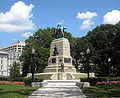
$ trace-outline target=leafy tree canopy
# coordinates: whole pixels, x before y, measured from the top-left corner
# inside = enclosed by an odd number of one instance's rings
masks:
[[[111,67],[110,70],[111,69],[111,74],[113,74],[115,74],[113,73],[112,72],[112,65],[114,69],[113,70],[116,69],[117,69],[117,73],[115,73],[117,75],[119,75],[118,72],[120,65],[119,59],[120,55],[120,53],[118,53],[120,50],[120,42],[119,44],[120,38],[120,27],[119,23],[115,25],[107,24],[102,25],[98,26],[93,30],[89,32],[87,36],[90,43],[91,43],[95,50],[96,54],[96,58],[94,60],[95,63],[99,65],[99,66],[98,70],[99,68],[98,74],[102,76],[107,76],[109,75],[109,68],[108,64],[109,66],[108,58],[111,58],[110,67]]]
[[[116,76],[120,76],[120,35],[120,22],[115,25],[107,24],[103,24],[97,27],[91,31],[89,31],[87,35],[83,37],[79,38],[73,37],[70,33],[66,32],[65,31],[64,37],[68,39],[70,42],[71,51],[71,55],[73,58],[73,64],[77,67],[81,63],[83,63],[83,67],[87,66],[86,65],[86,58],[87,60],[86,53],[86,49],[89,48],[90,48],[90,63],[93,63],[96,70],[97,75],[102,76],[108,76],[109,74],[109,66],[108,58],[111,58],[110,67],[113,68],[110,73],[115,75]],[[55,39],[58,38],[56,34],[54,32],[54,28],[48,28],[46,29],[39,29],[34,35],[29,37],[26,41],[27,45],[25,46],[25,50],[21,56],[21,58],[20,58],[23,63],[22,62],[23,70],[23,76],[26,76],[28,72],[31,72],[31,67],[34,62],[36,66],[36,72],[43,72],[44,68],[46,67],[48,63],[47,63],[49,55],[50,49],[50,44],[54,38]],[[31,52],[31,51],[33,47],[34,47],[36,51],[35,56],[35,60],[33,63],[33,56]]]

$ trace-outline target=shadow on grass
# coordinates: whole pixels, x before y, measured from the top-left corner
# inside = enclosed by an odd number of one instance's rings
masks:
[[[28,96],[29,95],[34,91],[37,89],[18,89],[20,90],[12,91],[6,91],[0,92],[0,95],[2,95],[10,93],[15,93],[20,95],[24,95]]]
[[[0,88],[0,92],[2,90],[4,90]]]
[[[34,88],[27,86],[20,85],[8,84],[4,84],[0,85],[0,98],[3,98],[1,97],[6,98],[14,98],[12,97],[16,96],[16,98],[21,98],[26,97],[31,94],[31,93],[37,89],[38,88]]]

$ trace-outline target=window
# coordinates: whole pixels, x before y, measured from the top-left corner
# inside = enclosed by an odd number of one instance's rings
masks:
[[[3,64],[3,60],[1,60],[1,64]]]
[[[3,65],[1,65],[1,71],[3,69]]]
[[[18,47],[21,47],[21,45],[18,45]]]
[[[21,52],[21,50],[18,50],[18,52]]]
[[[1,64],[3,64],[3,57],[1,57]]]

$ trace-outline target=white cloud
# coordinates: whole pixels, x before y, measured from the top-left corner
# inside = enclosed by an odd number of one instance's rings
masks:
[[[31,19],[33,16],[32,12],[31,14],[33,7],[34,9],[34,5],[30,4],[31,5],[26,5],[24,2],[20,1],[16,2],[18,3],[14,3],[8,12],[4,13],[1,12],[0,15],[0,31],[11,32],[20,32],[33,29],[35,26],[35,25],[32,21]]]
[[[88,12],[90,11],[83,13],[78,12],[77,16],[75,17],[79,19],[84,19],[84,20],[81,25],[81,28],[82,30],[90,28],[93,24],[94,26],[94,21],[93,23],[92,18],[95,18],[93,17],[98,16],[97,13],[93,12]]]
[[[84,20],[82,23],[81,29],[84,30],[82,29],[87,29],[91,27],[91,25],[94,25],[94,22],[89,19],[88,20]]]
[[[85,13],[82,13],[78,12],[78,16],[77,14],[76,18],[81,19],[91,19],[96,16],[97,16],[97,13],[93,12],[89,12],[89,11]]]
[[[103,17],[103,23],[108,24],[115,24],[119,22],[120,20],[120,11],[118,10],[112,10],[111,12],[107,12]]]
[[[28,37],[34,35],[30,32],[25,32],[27,33],[22,34],[23,37],[28,38]]]

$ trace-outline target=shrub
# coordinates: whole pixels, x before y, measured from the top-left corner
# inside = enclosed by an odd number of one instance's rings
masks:
[[[0,81],[8,81],[8,77],[2,77],[4,76],[0,77]]]
[[[114,81],[120,81],[120,77],[109,77],[111,78],[107,77],[91,77],[93,78],[89,78],[89,81],[88,80],[87,78],[82,78],[80,79],[81,81],[82,82],[90,82],[90,85],[94,86],[94,84],[95,86],[97,82],[101,82]]]
[[[19,81],[17,82],[22,81],[23,81],[24,78],[22,77],[18,77],[14,78],[9,76],[10,77],[6,76],[2,76],[1,78],[0,76],[0,81]]]
[[[10,68],[10,77],[15,78],[19,77],[20,75],[20,63],[14,62],[13,63],[13,64]]]
[[[32,80],[32,78],[30,77],[28,78],[23,78],[23,82],[25,82],[25,85],[31,86]],[[43,80],[43,78],[39,77],[35,77],[34,82],[42,82]]]
[[[1,78],[0,76],[0,81],[12,81],[12,78],[8,76],[2,76]]]
[[[30,86],[32,81],[32,78],[30,76],[29,78],[19,77],[15,78],[11,77],[0,77],[0,81],[10,81],[21,82],[25,82],[25,86],[26,85]],[[43,80],[43,78],[39,77],[35,77],[34,82],[42,82]]]

